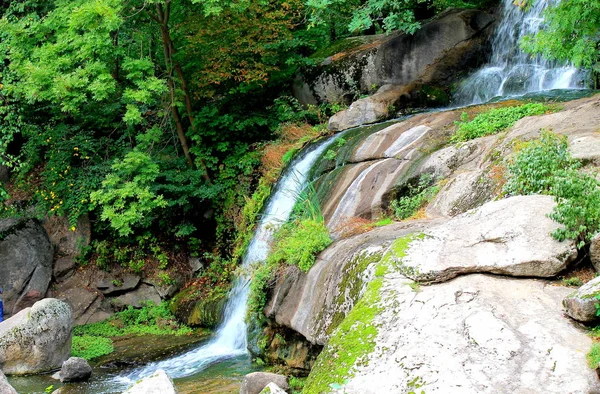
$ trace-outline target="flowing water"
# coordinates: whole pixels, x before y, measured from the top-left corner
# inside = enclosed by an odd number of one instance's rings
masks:
[[[519,43],[523,37],[534,34],[544,28],[543,19],[543,13],[545,9],[560,2],[560,0],[534,0],[530,6],[522,7],[515,4],[514,0],[502,0],[501,19],[492,39],[492,54],[490,62],[465,80],[459,88],[454,98],[456,105],[463,105],[484,103],[497,96],[519,96],[531,92],[558,89],[564,89],[585,88],[588,73],[577,69],[569,65],[547,60],[540,56],[533,56],[522,51],[519,47]]]
[[[178,378],[193,375],[218,362],[247,354],[247,329],[245,321],[249,287],[249,278],[243,276],[238,278],[231,292],[225,310],[223,322],[218,329],[215,337],[207,343],[193,350],[173,358],[149,364],[141,369],[135,370],[127,375],[120,376],[115,378],[116,382],[126,386],[161,369],[174,378]],[[244,268],[254,263],[266,260],[275,229],[288,220],[298,196],[307,182],[307,175],[314,162],[320,155],[339,135],[339,134],[309,149],[300,157],[294,161],[278,183],[271,197],[256,231],[250,243],[242,264]]]

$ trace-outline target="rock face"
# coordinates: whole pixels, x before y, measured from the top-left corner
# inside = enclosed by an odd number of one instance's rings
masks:
[[[578,255],[573,241],[557,242],[549,234],[560,226],[547,217],[555,205],[553,196],[533,196],[518,196],[488,203],[479,208],[458,216],[443,224],[425,230],[419,240],[414,241],[405,255],[398,262],[409,274],[413,279],[423,282],[442,282],[462,274],[476,272],[486,272],[516,276],[552,277],[561,272]]]
[[[60,368],[65,360],[69,358],[71,346],[72,317],[70,307],[65,303],[56,299],[44,299],[34,304],[31,308],[27,308],[0,324],[0,368],[5,374],[17,375],[32,374],[46,372]]]
[[[368,359],[354,367],[354,373],[338,392],[363,394],[405,392],[418,388],[417,392],[453,394],[451,393],[594,393],[600,389],[595,372],[586,366],[585,354],[591,345],[591,339],[562,316],[560,301],[571,290],[534,280],[517,280],[478,275],[468,275],[440,285],[423,288],[416,294],[401,276],[388,277],[382,290],[386,307],[376,319],[378,330],[375,349]],[[313,384],[310,377],[306,392],[312,393]],[[326,374],[334,367],[328,366],[321,372]]]
[[[132,386],[126,390],[123,394],[176,394],[177,391],[170,377],[162,370],[158,370],[152,375],[137,382]]]
[[[597,309],[596,306],[600,301],[595,297],[600,294],[600,277],[597,277],[579,288],[578,290],[572,293],[563,300],[563,304],[566,310],[566,313],[575,320],[586,323],[590,323],[599,319],[596,313]]]
[[[1,369],[0,372],[0,393],[5,394],[18,394],[16,390],[9,384],[5,376],[2,371]]]
[[[441,15],[425,25],[413,35],[399,33],[365,38],[351,38],[348,44],[354,48],[327,58],[319,68],[304,71],[302,80],[294,88],[295,96],[304,103],[331,102],[340,102],[363,93],[372,93],[374,89],[386,85],[401,86],[410,85],[417,81],[424,84],[442,82],[446,83],[459,72],[475,66],[480,62],[479,56],[486,36],[493,21],[489,14],[470,10],[452,10]]]
[[[384,250],[399,234],[405,234],[423,229],[423,224],[413,224],[409,227],[400,224],[381,228],[359,236],[339,241],[322,253],[315,264],[307,274],[290,270],[277,281],[265,311],[266,316],[272,318],[279,324],[290,328],[304,336],[310,343],[324,345],[332,332],[352,308],[364,291],[367,283],[373,278],[374,263],[379,261]]]
[[[593,171],[600,167],[600,138],[596,137],[600,116],[600,94],[564,104],[564,111],[522,119],[503,135],[486,137],[449,147],[448,139],[460,114],[456,111],[417,115],[399,123],[348,130],[343,137],[346,142],[315,167],[316,187],[330,232],[349,227],[354,220],[372,220],[389,212],[390,201],[404,195],[403,187],[429,173],[441,180],[439,193],[421,214],[429,219],[396,223],[354,236],[341,235],[319,258],[307,274],[288,268],[271,290],[265,311],[273,331],[282,327],[296,332],[314,346],[323,345],[303,393],[381,393],[396,392],[457,393],[600,393],[599,380],[584,360],[591,343],[585,332],[562,312],[563,299],[567,314],[584,323],[596,319],[595,296],[600,288],[596,279],[568,297],[572,290],[540,278],[556,277],[578,255],[573,241],[556,242],[549,233],[561,226],[547,217],[555,205],[553,197],[536,195],[501,198],[505,166],[514,153],[515,142],[538,138],[544,128],[568,135],[570,152]],[[591,245],[592,260],[600,248],[598,236]],[[483,107],[466,109],[479,113]],[[484,274],[506,275],[498,278]]]
[[[272,373],[260,372],[254,372],[256,373],[251,373],[245,376],[240,390],[240,394],[260,394],[270,383],[274,383],[285,392],[285,391],[289,390],[289,386],[287,377],[282,375]]]
[[[71,382],[84,381],[89,379],[92,373],[92,369],[88,362],[84,359],[79,357],[72,357],[64,362],[58,375],[61,382]]]
[[[24,219],[5,219],[0,221],[0,285],[3,289],[4,311],[9,316],[16,313],[24,308],[31,306],[46,295],[52,272],[53,249],[44,230],[37,221]]]

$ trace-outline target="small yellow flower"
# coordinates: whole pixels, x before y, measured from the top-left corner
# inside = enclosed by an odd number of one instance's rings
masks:
[[[71,225],[70,230],[74,232],[75,230],[76,232],[76,227],[74,226],[72,226]]]
[[[78,147],[74,147],[74,150],[77,151],[80,149]]]

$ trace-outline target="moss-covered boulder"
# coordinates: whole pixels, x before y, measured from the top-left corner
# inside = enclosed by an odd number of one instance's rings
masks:
[[[184,289],[174,297],[171,306],[172,311],[176,316],[178,320],[190,326],[195,327],[215,328],[222,320],[224,310],[227,300],[227,291],[224,289],[216,288],[208,292],[193,285]]]

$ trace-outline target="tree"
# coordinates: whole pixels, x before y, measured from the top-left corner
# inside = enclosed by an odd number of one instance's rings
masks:
[[[524,50],[533,54],[540,54],[546,58],[572,62],[577,67],[592,69],[600,74],[600,0],[570,0],[560,2],[554,6],[548,8],[544,14],[547,27],[539,32],[534,36],[525,37],[521,45]]]

